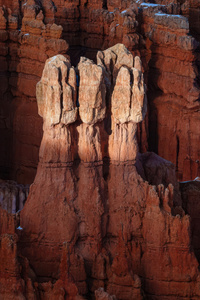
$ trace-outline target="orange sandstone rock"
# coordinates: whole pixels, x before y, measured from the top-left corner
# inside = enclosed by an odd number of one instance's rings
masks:
[[[47,281],[48,277],[58,281],[54,286],[46,283],[42,285],[46,292],[59,290],[61,294],[65,291],[69,297],[92,295],[96,290],[96,297],[110,297],[114,295],[119,299],[142,299],[143,292],[151,299],[169,297],[173,299],[180,297],[187,299],[200,297],[198,263],[190,247],[190,227],[189,218],[182,209],[180,195],[175,177],[175,170],[171,164],[151,154],[139,158],[137,153],[136,132],[136,123],[131,120],[121,124],[116,122],[112,112],[113,94],[112,85],[114,81],[112,72],[108,73],[109,68],[103,70],[103,77],[93,77],[95,88],[92,95],[94,100],[99,91],[98,87],[103,80],[112,79],[103,87],[108,94],[105,119],[94,124],[89,124],[82,122],[81,118],[70,124],[63,124],[60,118],[58,124],[49,123],[51,112],[49,108],[52,102],[52,117],[61,116],[64,106],[60,105],[60,110],[56,111],[54,107],[55,101],[62,103],[62,97],[51,94],[47,101],[42,102],[41,86],[43,86],[47,68],[55,67],[54,60],[49,60],[45,67],[41,81],[38,85],[39,92],[38,105],[42,103],[41,110],[44,120],[44,135],[40,151],[40,161],[34,183],[31,187],[29,196],[24,208],[21,213],[21,225],[23,229],[19,243],[19,251],[28,258],[35,271],[39,281]],[[58,72],[51,72],[45,88],[54,82],[54,86],[59,86],[61,78],[67,80],[57,76]],[[143,93],[143,101],[138,101],[140,105],[140,112],[145,112],[145,98]],[[68,63],[64,57],[58,56],[59,65]],[[138,58],[136,59],[137,73],[141,71],[141,65]],[[147,180],[152,180],[152,186],[138,174],[137,169],[141,171],[141,175]],[[120,72],[126,68],[121,65],[116,76],[116,83]],[[67,93],[66,103],[71,103],[71,96]],[[132,85],[127,77],[128,82],[124,80],[124,86]],[[123,119],[123,109],[118,117]],[[134,95],[138,99],[137,88]],[[97,290],[101,287],[105,289],[105,293],[101,290]],[[61,70],[62,76],[67,73]],[[134,79],[138,83],[138,76]],[[116,135],[118,139],[112,138]],[[86,104],[87,99],[84,93]],[[117,62],[117,52],[115,56]]]
[[[3,77],[0,84],[1,96],[1,119],[2,121],[0,125],[2,137],[5,142],[0,145],[1,159],[0,157],[1,173],[6,178],[17,179],[18,182],[31,183],[35,175],[35,170],[37,165],[39,148],[42,135],[42,119],[37,115],[36,94],[36,85],[41,76],[45,61],[51,56],[60,53],[66,53],[68,46],[65,40],[60,39],[62,32],[62,27],[55,24],[44,24],[44,18],[41,5],[35,3],[35,1],[28,1],[22,4],[23,17],[21,21],[19,3],[14,5],[19,8],[15,10],[14,6],[8,3],[4,3],[5,7],[1,8],[0,16],[0,41],[1,45],[0,58],[0,70]]]

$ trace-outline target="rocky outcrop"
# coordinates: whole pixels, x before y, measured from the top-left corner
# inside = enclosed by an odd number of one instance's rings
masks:
[[[19,214],[15,217],[0,209],[1,234],[0,253],[1,260],[0,281],[1,297],[56,299],[60,298],[81,299],[81,295],[92,295],[99,299],[140,299],[144,292],[149,299],[175,299],[179,298],[196,299],[200,298],[198,264],[191,249],[191,244],[199,261],[199,228],[198,209],[199,187],[197,181],[181,183],[181,196],[175,176],[175,170],[179,179],[187,180],[199,176],[198,128],[199,124],[199,82],[198,78],[199,60],[199,28],[198,24],[199,6],[198,1],[155,0],[153,4],[140,1],[66,1],[36,0],[20,1],[0,0],[0,130],[1,134],[0,153],[0,172],[4,177],[16,179],[24,183],[33,181],[38,160],[38,152],[42,134],[42,120],[37,114],[35,87],[41,76],[44,65],[47,60],[41,81],[37,86],[38,111],[44,122],[43,127],[44,133],[40,150],[40,159],[37,175],[21,217],[21,227],[19,227]],[[14,213],[22,208],[27,192],[24,187],[8,182],[1,182],[2,190],[0,196],[1,206]],[[74,64],[83,53],[90,58],[81,58],[77,68],[73,67],[67,56],[53,56],[59,53],[65,54],[68,48],[66,40],[70,43],[69,53]],[[146,102],[144,77],[148,88],[149,110],[147,119],[141,123],[146,113]],[[137,136],[141,150],[152,150],[166,158],[162,159],[153,153],[138,154]],[[134,55],[129,52],[121,45],[102,51],[118,42],[123,42]],[[191,214],[191,229],[189,218],[184,212]],[[90,60],[95,57],[97,64]],[[165,159],[171,160],[175,167]]]
[[[198,263],[190,247],[190,220],[181,207],[181,200],[172,164],[149,153],[144,156],[138,154],[136,139],[136,122],[144,118],[146,107],[145,87],[141,70],[141,63],[138,57],[133,58],[130,53],[119,44],[111,49],[98,53],[98,65],[87,59],[82,59],[78,67],[80,77],[78,81],[80,86],[78,98],[74,97],[77,88],[74,84],[74,69],[66,58],[57,56],[47,60],[41,80],[37,86],[37,95],[39,112],[44,121],[44,133],[40,149],[40,160],[35,180],[30,189],[30,193],[20,217],[21,230],[18,245],[19,252],[28,259],[35,272],[38,282],[44,282],[41,288],[46,294],[59,287],[63,294],[75,299],[79,294],[84,296],[95,295],[97,299],[142,299],[143,291],[149,299],[197,298],[200,296]],[[118,93],[130,95],[122,99],[121,105],[117,106]],[[153,180],[151,185],[142,178]],[[121,53],[124,60],[118,65]],[[53,287],[49,280],[56,282]],[[84,81],[80,78],[84,73]]]
[[[111,296],[107,293],[105,292],[103,288],[99,288],[99,289],[95,291],[95,299],[98,300],[115,300],[116,298],[115,296]]]

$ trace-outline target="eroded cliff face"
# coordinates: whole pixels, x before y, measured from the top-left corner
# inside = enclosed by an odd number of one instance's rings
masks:
[[[44,16],[42,12],[42,6],[36,5],[34,1],[30,0],[19,5],[17,1],[12,2],[0,3],[3,7],[0,8],[0,70],[1,74],[0,87],[0,105],[1,109],[0,116],[0,123],[1,137],[4,142],[0,144],[0,168],[1,178],[12,179],[22,183],[31,183],[34,178],[38,160],[38,153],[42,135],[42,119],[38,116],[35,91],[36,91],[36,85],[41,76],[45,61],[50,57],[59,53],[67,53],[68,45],[65,41],[61,39],[62,27],[55,24],[45,23]]]
[[[143,30],[147,38],[146,43],[149,55],[148,91],[149,105],[149,145],[151,150],[157,153],[161,156],[173,162],[176,167],[178,180],[195,178],[199,172],[199,158],[197,142],[198,141],[199,119],[198,111],[199,103],[199,98],[198,69],[193,65],[197,58],[198,44],[197,40],[189,34],[189,23],[186,17],[178,15],[169,15],[160,11],[157,5],[150,8],[148,4],[143,8],[145,9],[143,15],[144,19]]]
[[[148,117],[139,125],[138,138],[140,150],[144,152],[150,150],[175,163],[177,175],[180,180],[190,180],[199,175],[198,133],[199,123],[199,90],[198,71],[199,67],[198,24],[199,5],[196,1],[158,0],[153,4],[140,1],[72,1],[31,0],[27,1],[0,1],[1,11],[0,23],[1,29],[1,100],[1,134],[5,142],[1,147],[0,158],[1,173],[4,178],[16,180],[23,183],[32,183],[38,161],[38,153],[42,135],[42,120],[38,116],[35,95],[35,86],[41,76],[45,60],[58,53],[66,53],[69,44],[69,52],[73,64],[77,64],[81,55],[94,59],[98,50],[103,50],[121,41],[133,54],[141,57],[145,73],[144,77],[148,88],[149,108]]]
[[[12,244],[3,240],[9,235],[14,244],[12,252],[13,259],[8,265],[13,275],[5,277],[5,266],[0,278],[5,287],[8,283],[8,277],[12,279],[7,290],[0,285],[0,293],[6,300],[13,296],[37,299],[78,299],[94,297],[98,299],[142,299],[145,294],[148,299],[198,299],[200,295],[198,263],[191,249],[189,216],[184,214],[174,167],[171,163],[151,153],[139,155],[136,138],[137,123],[144,119],[147,103],[141,62],[138,56],[134,57],[123,45],[118,45],[97,54],[97,64],[83,57],[78,66],[78,79],[79,91],[77,95],[77,80],[75,70],[67,59],[60,55],[52,57],[46,62],[42,77],[37,86],[37,96],[39,113],[43,119],[43,137],[40,149],[40,159],[35,180],[30,189],[28,199],[20,216],[16,221],[4,211],[0,221],[5,225],[1,237],[1,256],[3,260],[8,261],[6,248]]]

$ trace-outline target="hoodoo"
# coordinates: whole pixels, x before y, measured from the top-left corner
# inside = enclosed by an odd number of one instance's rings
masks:
[[[199,25],[200,5],[194,1],[176,0],[135,1],[109,0],[70,1],[66,0],[30,0],[24,1],[0,0],[0,134],[2,142],[0,146],[0,299],[37,300],[87,300],[194,299],[200,299],[200,281],[199,264],[200,260],[199,207],[200,188],[199,147],[199,41]]]
[[[189,219],[181,207],[182,203],[174,168],[172,164],[150,153],[139,155],[136,136],[137,124],[144,118],[147,108],[146,91],[140,58],[134,57],[121,43],[117,45],[97,54],[97,64],[87,58],[81,58],[78,68],[74,69],[67,58],[61,55],[55,56],[47,60],[36,92],[39,112],[43,119],[43,137],[40,148],[40,157],[35,180],[31,186],[28,198],[19,218],[15,220],[3,213],[4,226],[1,235],[1,253],[3,272],[1,278],[0,293],[5,300],[14,296],[37,299],[83,299],[107,297],[106,299],[142,299],[145,294],[149,299],[178,298],[192,299],[200,296],[198,263],[190,248]],[[12,242],[15,250],[10,250],[14,259],[9,262],[10,270],[3,262],[8,260],[9,253],[4,250]],[[10,275],[13,281],[6,289]]]

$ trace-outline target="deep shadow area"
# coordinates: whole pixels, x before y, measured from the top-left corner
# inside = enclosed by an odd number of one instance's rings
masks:
[[[181,182],[180,184],[180,188],[181,192],[183,209],[184,209],[187,215],[188,213],[191,219],[191,243],[196,257],[199,263],[200,263],[200,201],[199,203],[200,195],[200,181],[189,181],[187,182]]]

